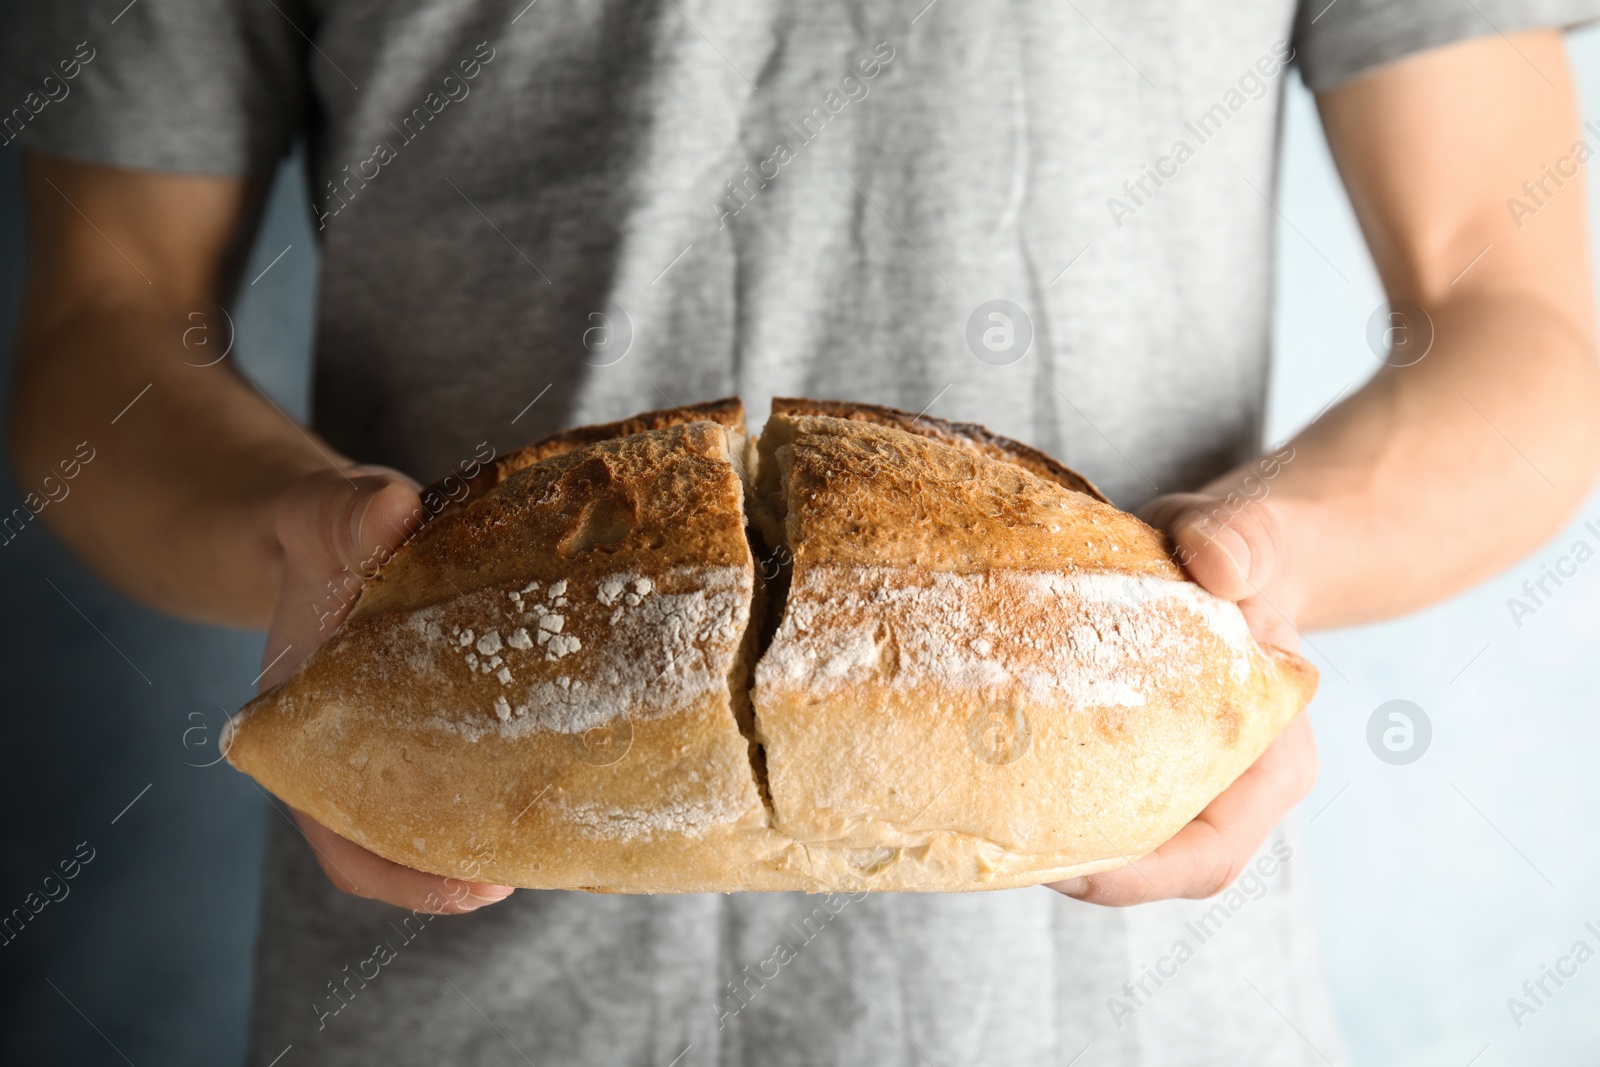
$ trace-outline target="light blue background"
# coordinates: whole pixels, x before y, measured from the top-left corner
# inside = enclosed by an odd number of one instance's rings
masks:
[[[1600,959],[1591,962],[1519,1030],[1505,1002],[1581,937],[1600,949],[1582,923],[1600,919],[1600,776],[1595,666],[1600,640],[1600,560],[1593,561],[1518,629],[1504,601],[1581,535],[1582,519],[1600,520],[1599,494],[1568,530],[1508,574],[1435,609],[1389,624],[1311,636],[1324,684],[1313,708],[1324,774],[1304,808],[1326,960],[1353,1063],[1434,1067],[1600,1062]],[[0,910],[9,910],[84,839],[98,850],[65,900],[46,909],[0,956],[0,1058],[8,1062],[123,1063],[84,1015],[136,1063],[233,1063],[242,1055],[263,819],[273,817],[250,782],[223,767],[199,768],[222,713],[248,696],[261,638],[181,624],[146,611],[102,586],[36,524],[0,553],[0,630],[7,731],[0,745],[0,808],[7,820],[0,860]],[[1270,436],[1278,441],[1376,368],[1364,330],[1382,295],[1305,92],[1296,82],[1290,88],[1279,206],[1290,222],[1278,235],[1279,292]],[[297,175],[279,183],[246,280],[289,249],[241,300],[237,357],[289,411],[304,412],[316,256]],[[1386,766],[1366,747],[1366,721],[1378,704],[1400,697],[1420,704],[1433,721],[1433,747],[1413,766]],[[20,293],[21,225],[16,152],[0,152],[0,322],[7,349]],[[1587,119],[1600,119],[1600,30],[1571,37]],[[8,476],[0,475],[0,503],[7,511],[19,497]],[[1476,515],[1460,515],[1460,537],[1472,537]],[[151,788],[113,825],[110,820],[148,784]],[[1483,509],[1495,508],[1495,485],[1484,485]],[[1591,204],[1600,186],[1586,169]]]

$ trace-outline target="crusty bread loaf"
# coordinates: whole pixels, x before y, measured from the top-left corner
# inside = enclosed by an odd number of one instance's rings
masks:
[[[1158,533],[1098,498],[1088,483],[1031,450],[983,431],[876,408],[784,399],[755,448],[746,448],[738,402],[717,402],[714,419],[686,422],[662,412],[614,427],[620,437],[579,430],[527,463],[509,465],[467,503],[432,520],[365,587],[347,622],[290,677],[236,715],[223,742],[228,759],[292,805],[382,856],[423,870],[521,886],[635,892],[846,889],[956,891],[1021,886],[1117,866],[1161,844],[1245,769],[1314,692],[1315,670],[1298,657],[1254,643],[1238,610],[1185,579]],[[745,522],[782,567],[758,574]]]

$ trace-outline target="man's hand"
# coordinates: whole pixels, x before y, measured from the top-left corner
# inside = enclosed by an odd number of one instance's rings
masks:
[[[282,588],[271,623],[264,659],[269,664],[260,684],[263,691],[288,677],[302,660],[329,635],[348,612],[360,577],[372,575],[404,540],[423,512],[416,484],[396,471],[373,466],[355,466],[339,471],[324,469],[301,478],[284,493],[276,509],[275,530],[284,555]],[[295,819],[328,878],[342,891],[419,911],[447,914],[466,913],[507,897],[513,889],[420,872],[389,861],[344,838],[296,810]]]
[[[1318,95],[1324,129],[1389,299],[1410,304],[1432,341],[1423,358],[1376,363],[1373,377],[1297,434],[1277,466],[1242,468],[1205,487],[1203,496],[1162,497],[1145,509],[1145,517],[1174,537],[1179,560],[1201,586],[1240,605],[1259,641],[1296,648],[1296,630],[1359,624],[1411,611],[1452,595],[1509,565],[1561,529],[1588,493],[1600,468],[1600,368],[1583,182],[1550,178],[1550,161],[1571,160],[1580,129],[1576,100],[1559,30],[1540,30],[1469,40],[1395,62]],[[1176,896],[1199,897],[1224,889],[1274,824],[1310,789],[1317,768],[1311,729],[1302,713],[1245,774],[1167,844],[1125,868],[1056,887],[1092,902],[1117,905]]]
[[[79,442],[90,442],[100,453],[69,507],[51,507],[42,518],[112,585],[156,608],[199,620],[255,628],[270,624],[263,689],[280,681],[333,631],[352,603],[361,573],[387,558],[421,510],[415,484],[392,470],[351,465],[305,430],[265,399],[225,360],[197,358],[187,339],[194,323],[221,326],[218,311],[238,284],[245,241],[261,210],[270,175],[231,178],[121,169],[30,153],[27,170],[30,230],[28,291],[18,338],[10,450],[21,485],[39,484]],[[511,890],[417,872],[389,862],[297,814],[300,827],[336,887],[419,911],[462,912],[505,897]]]
[[[1302,710],[1251,767],[1168,842],[1125,867],[1050,885],[1061,893],[1093,903],[1118,907],[1174,897],[1201,898],[1221,892],[1240,874],[1273,826],[1309,792],[1317,776],[1318,760],[1309,719]],[[1294,651],[1300,646],[1297,632],[1275,604],[1289,584],[1279,565],[1281,533],[1277,517],[1266,503],[1252,501],[1236,504],[1221,497],[1197,494],[1177,494],[1158,498],[1141,511],[1141,516],[1173,537],[1176,557],[1196,581],[1213,594],[1238,603],[1258,641]]]

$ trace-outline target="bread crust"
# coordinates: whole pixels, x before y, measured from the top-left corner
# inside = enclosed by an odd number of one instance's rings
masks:
[[[918,435],[961,449],[1018,466],[1039,477],[1107,503],[1109,499],[1088,479],[1040,450],[995,433],[980,424],[954,422],[885,406],[842,401],[776,397],[772,401],[772,414],[794,416],[824,416],[868,422]]]
[[[438,513],[461,507],[501,484],[513,473],[546,459],[565,454],[585,445],[698,421],[709,421],[743,435],[746,411],[739,397],[725,398],[665,409],[652,410],[614,422],[570,428],[539,439],[515,451],[492,459],[469,478],[452,475],[443,476],[424,489],[421,495],[424,502],[433,504],[432,511]]]
[[[520,886],[622,892],[805,890],[961,891],[1025,886],[1122,865],[1168,838],[1257,757],[1315,691],[1316,671],[1297,656],[1255,644],[1237,610],[1185,579],[1159,533],[1002,442],[950,423],[911,433],[891,409],[783,400],[761,439],[758,500],[746,495],[741,407],[717,401],[714,419],[684,422],[660,411],[610,425],[619,437],[589,427],[523,449],[490,487],[424,526],[364,588],[346,623],[285,682],[243,708],[223,741],[229,761],[314,819],[387,858],[424,871]],[[771,646],[755,659],[762,589],[745,529],[748,508],[787,548],[793,571]],[[850,410],[847,417],[798,413],[806,405]]]

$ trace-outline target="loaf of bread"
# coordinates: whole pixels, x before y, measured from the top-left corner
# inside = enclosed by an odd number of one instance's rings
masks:
[[[1162,844],[1240,774],[1314,693],[1316,671],[1297,655],[1256,644],[1236,606],[1205,593],[1172,562],[1163,535],[1109,504],[1089,482],[1045,455],[977,428],[864,405],[779,399],[758,441],[745,439],[743,407],[727,400],[559,434],[487,467],[464,499],[426,524],[366,585],[346,621],[292,676],[236,714],[222,742],[228,759],[286,802],[375,853],[423,871],[519,886],[637,893],[784,890],[968,891],[1029,885],[1120,866]]]

